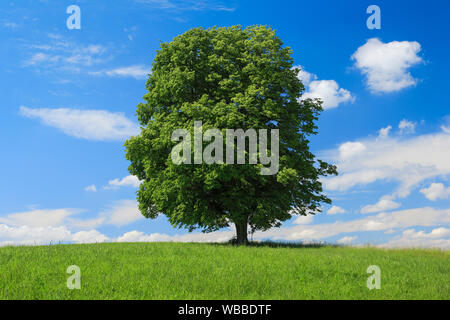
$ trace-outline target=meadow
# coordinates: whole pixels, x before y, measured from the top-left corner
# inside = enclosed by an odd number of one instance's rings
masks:
[[[106,243],[100,244],[0,247],[0,299],[203,299],[207,300],[216,299],[232,300],[245,299],[441,299],[450,299],[450,251],[409,249],[395,250],[325,246],[311,246],[262,244],[245,247],[239,247],[227,244],[158,243]],[[381,289],[369,290],[365,284],[369,276],[366,272],[369,265],[378,265],[381,270]],[[71,275],[65,272],[70,265],[80,266],[81,274],[81,289],[67,289],[67,280]]]

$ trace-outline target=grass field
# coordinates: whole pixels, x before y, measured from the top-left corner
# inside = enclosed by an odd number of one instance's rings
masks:
[[[300,299],[450,299],[450,252],[435,250],[385,250],[372,248],[324,247],[275,247],[267,245],[247,247],[215,244],[151,243],[109,243],[105,244],[70,245],[57,245],[33,247],[0,247],[0,299]],[[366,282],[369,275],[366,270],[369,265],[378,265],[381,269],[381,290],[368,290]],[[81,270],[81,290],[69,290],[66,285],[69,275],[66,271],[69,265],[78,265]]]

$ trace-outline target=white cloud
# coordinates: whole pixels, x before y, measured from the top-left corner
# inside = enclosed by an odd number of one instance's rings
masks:
[[[395,41],[384,43],[377,38],[373,38],[368,40],[365,44],[358,48],[351,58],[355,61],[355,65],[367,78],[367,84],[370,90],[375,93],[386,93],[398,91],[408,87],[416,85],[417,79],[413,78],[411,74],[407,69],[422,62],[422,58],[417,55],[422,48],[418,42],[401,41],[403,42]]]
[[[323,109],[329,109],[337,107],[343,103],[352,103],[356,100],[351,93],[347,90],[339,87],[338,83],[333,80],[315,80],[317,81],[312,81],[309,85],[308,91],[302,96],[302,99],[313,98],[320,98],[323,102]]]
[[[346,210],[338,206],[332,206],[327,212],[328,215],[341,214],[346,213]]]
[[[90,230],[88,231],[81,231],[74,234],[71,238],[71,240],[77,243],[92,243],[105,242],[109,240],[109,238],[103,234],[102,234],[96,230]]]
[[[332,223],[328,223],[309,225],[301,225],[292,227],[276,228],[263,232],[256,232],[253,239],[265,239],[294,241],[299,240],[319,240],[347,233],[378,231],[385,231],[395,229],[403,229],[418,226],[427,227],[442,226],[450,223],[450,209],[439,210],[428,207],[396,211],[388,213],[384,212],[363,218],[344,222],[338,221]]]
[[[329,109],[337,107],[341,104],[346,103],[353,103],[355,100],[354,96],[347,90],[339,87],[338,83],[334,80],[317,80],[317,76],[304,70],[303,66],[297,66],[294,68],[299,68],[300,70],[298,77],[302,82],[307,90],[300,99],[315,98],[320,98],[323,102],[323,109]]]
[[[143,79],[147,78],[150,72],[150,68],[142,65],[132,65],[134,66],[123,67],[107,70],[98,71],[94,72],[90,72],[91,75],[107,76],[112,77],[132,77],[136,79]]]
[[[293,223],[295,224],[302,225],[311,224],[314,220],[314,215],[308,215],[306,216],[299,216],[295,219]]]
[[[116,202],[108,209],[99,215],[105,218],[105,223],[114,225],[118,227],[126,225],[142,219],[144,218],[140,212],[138,208],[136,200],[121,200]]]
[[[406,235],[410,238],[440,238],[450,236],[450,229],[444,227],[440,227],[440,228],[433,229],[430,233],[427,233],[423,231],[416,232],[415,230],[405,230],[402,235]]]
[[[60,73],[66,71],[78,73],[85,70],[86,67],[90,67],[104,63],[113,57],[109,54],[107,48],[99,44],[94,44],[84,45],[64,39],[61,35],[55,34],[48,34],[48,40],[43,40],[40,44],[28,46],[32,51],[27,59],[23,63],[23,67],[33,67],[39,70],[52,71]],[[43,44],[44,41],[48,43]]]
[[[338,240],[337,241],[338,244],[347,245],[348,245],[355,241],[358,237],[356,236],[348,236],[344,237]]]
[[[300,70],[298,74],[298,77],[305,87],[309,86],[310,82],[317,79],[317,76],[304,70],[305,69],[301,66],[296,66],[295,68],[301,69]]]
[[[370,213],[380,212],[383,211],[387,211],[399,208],[401,204],[394,201],[392,196],[383,196],[377,203],[372,205],[368,205],[364,206],[361,210],[361,213],[365,214]]]
[[[326,190],[333,190],[345,191],[355,186],[360,185],[366,185],[374,182],[378,180],[388,179],[391,177],[389,172],[381,170],[362,170],[351,172],[349,169],[346,173],[343,168],[342,170],[343,165],[338,166],[338,171],[341,175],[331,178],[323,179],[323,184]]]
[[[47,54],[39,52],[32,55],[24,64],[26,66],[33,66],[42,63],[55,63],[59,61],[60,57],[58,56],[54,56]]]
[[[341,144],[339,147],[339,155],[341,159],[346,159],[362,153],[367,149],[365,145],[363,143],[359,142],[348,142]]]
[[[131,186],[137,188],[140,186],[141,182],[136,176],[130,175],[121,179],[117,178],[109,181],[107,186],[103,187],[106,189],[113,189],[121,187]]]
[[[116,239],[117,242],[152,242],[165,241],[169,242],[171,238],[169,236],[157,233],[149,235],[147,235],[142,232],[134,230],[126,233]]]
[[[432,201],[436,201],[438,199],[446,199],[450,197],[450,187],[446,187],[441,183],[432,183],[429,188],[425,188],[420,190],[421,193],[425,195],[426,198]]]
[[[27,226],[32,227],[58,227],[64,225],[65,221],[70,217],[81,212],[81,210],[77,209],[55,209],[53,210],[35,210],[24,212],[14,213],[1,217],[0,218],[0,222],[15,227]]]
[[[402,134],[406,133],[407,134],[415,133],[416,123],[414,122],[409,121],[405,119],[403,119],[399,124],[400,133]]]
[[[0,224],[0,246],[11,245],[40,245],[52,243],[64,243],[68,242],[83,243],[101,242],[108,241],[109,238],[95,230],[83,231],[73,233],[64,226],[55,227],[51,226],[24,226],[16,227]]]
[[[121,236],[116,239],[117,242],[225,242],[231,239],[234,235],[234,231],[221,231],[210,233],[190,233],[182,235],[176,235],[172,236],[164,234],[155,233],[151,234],[145,234],[139,231],[130,231]]]
[[[405,230],[400,237],[394,239],[384,244],[380,245],[382,247],[388,247],[395,248],[399,247],[404,248],[437,248],[449,250],[450,248],[450,239],[446,238],[450,236],[450,229],[442,227],[434,229],[429,233],[422,231],[417,231],[413,229]]]
[[[416,136],[386,136],[381,139],[377,137],[371,137],[352,142],[353,144],[359,142],[365,146],[364,152],[350,152],[342,154],[342,150],[359,150],[363,148],[348,148],[349,142],[344,143],[338,148],[334,150],[323,152],[321,156],[338,166],[339,176],[323,179],[325,189],[344,191],[356,186],[363,186],[378,181],[384,181],[388,182],[395,181],[400,183],[393,196],[404,197],[409,195],[412,189],[427,179],[450,175],[450,135],[443,132]]]
[[[395,230],[416,227],[436,227],[430,233],[406,231],[402,234],[410,241],[396,239],[382,245],[387,247],[428,246],[445,248],[449,249],[448,240],[442,239],[449,236],[450,229],[440,226],[450,224],[450,209],[439,210],[427,207],[379,214],[350,221],[338,221],[331,223],[308,225],[300,225],[292,227],[275,228],[265,232],[256,232],[252,238],[256,240],[262,240],[266,239],[295,241],[299,240],[310,241],[321,240],[343,234],[359,232],[385,231],[391,233]],[[71,231],[65,226],[9,226],[5,224],[0,224],[0,245],[23,244],[30,245],[63,242],[72,242],[83,243],[108,241],[129,242],[153,242],[158,241],[171,242],[222,242],[227,241],[233,237],[235,233],[233,229],[205,234],[201,233],[189,233],[181,235],[169,235],[157,233],[151,234],[145,234],[139,231],[130,231],[115,239],[110,238],[93,229],[80,231],[75,233]],[[340,239],[340,243],[356,240],[355,236],[345,236]],[[130,202],[128,207],[133,207]],[[119,221],[123,221],[121,216]]]
[[[392,126],[389,126],[385,128],[381,128],[379,131],[379,138],[383,139],[384,138],[388,137],[390,132],[392,128]]]
[[[109,48],[99,44],[91,44],[85,45],[70,41],[59,35],[55,34],[49,34],[47,42],[29,46],[30,52],[28,58],[22,62],[24,67],[32,67],[40,71],[60,73],[65,72],[89,74],[96,76],[121,77],[131,77],[137,79],[145,79],[150,72],[150,67],[139,64],[121,67],[107,69],[103,68],[99,70],[99,65],[103,65],[107,62],[113,59],[113,54]],[[133,27],[129,29],[125,29],[126,32],[133,32],[137,29]],[[127,35],[132,38],[132,34]]]
[[[57,128],[69,135],[78,138],[90,140],[104,141],[109,140],[122,141],[133,135],[137,135],[139,131],[138,125],[130,120],[122,113],[115,113],[103,110],[84,110],[64,108],[55,109],[41,108],[34,109],[21,106],[19,113],[24,117],[40,119],[45,125]]]
[[[4,224],[0,224],[0,245],[11,244],[40,244],[52,242],[67,241],[71,239],[72,234],[67,228],[63,227],[35,227],[25,226],[17,227],[9,226]]]
[[[87,186],[85,189],[85,191],[90,192],[97,192],[97,189],[95,185],[89,185],[91,186]]]
[[[0,224],[4,224],[13,227],[29,227],[33,228],[62,227],[66,227],[72,229],[91,229],[103,225],[113,225],[119,227],[129,224],[144,218],[138,209],[136,200],[120,200],[114,202],[107,208],[94,217],[87,219],[79,218],[77,215],[86,211],[79,209],[42,209],[8,214],[0,217]]]
[[[293,241],[297,240],[308,241],[325,239],[331,237],[341,234],[358,232],[377,231],[387,231],[392,232],[396,229],[403,229],[415,226],[431,227],[450,223],[450,210],[438,210],[426,207],[424,208],[411,209],[387,213],[383,213],[351,221],[309,225],[301,225],[293,227],[276,228],[265,232],[256,232],[253,237],[256,240],[270,239],[275,240],[286,240]],[[183,242],[220,242],[230,240],[234,235],[234,230],[222,231],[205,234],[201,233],[192,233],[172,236],[158,233],[148,234],[135,230],[126,233],[115,240],[119,242],[149,242],[162,241],[166,242],[170,241]],[[435,239],[439,237],[443,237],[448,234],[448,229],[440,227],[431,232],[429,237]],[[356,236],[351,237],[347,236],[340,239],[340,243],[348,242],[356,240]]]
[[[29,211],[9,214],[0,217],[0,223],[8,225],[12,227],[24,227],[24,226],[33,228],[60,227],[67,227],[81,229],[88,229],[93,228],[108,222],[106,217],[101,216],[91,219],[80,219],[75,216],[85,211],[80,209],[39,209]]]

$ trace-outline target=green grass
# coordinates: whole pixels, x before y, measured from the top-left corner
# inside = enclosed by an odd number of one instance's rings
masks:
[[[371,248],[279,246],[262,245],[248,247],[214,244],[149,243],[110,243],[106,244],[71,245],[57,245],[33,247],[0,247],[0,299],[300,299],[450,299],[450,252],[435,250],[386,250]],[[378,265],[381,269],[381,290],[369,290],[366,286],[367,275],[366,270],[369,265]],[[66,285],[67,279],[66,268],[71,265],[78,265],[81,270],[81,290],[69,290]]]

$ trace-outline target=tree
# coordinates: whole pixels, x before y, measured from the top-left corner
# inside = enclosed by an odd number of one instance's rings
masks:
[[[332,203],[323,193],[320,176],[337,174],[336,167],[316,159],[309,149],[309,137],[317,132],[316,120],[322,109],[320,99],[300,100],[304,87],[298,77],[299,69],[293,68],[292,49],[285,47],[273,29],[264,26],[234,27],[194,28],[177,37],[171,43],[162,43],[157,53],[146,85],[148,92],[144,97],[145,102],[138,105],[137,114],[141,127],[141,134],[131,138],[125,143],[126,157],[131,163],[128,171],[143,181],[137,193],[140,211],[146,218],[155,218],[160,214],[165,214],[173,227],[188,228],[190,232],[198,228],[205,232],[211,232],[235,224],[238,244],[247,244],[248,226],[254,231],[259,230],[263,231],[279,226],[295,214],[302,215],[313,214],[319,211],[321,202]],[[279,171],[273,175],[262,175],[260,171],[262,164],[250,164],[232,165],[224,163],[176,164],[171,160],[171,152],[176,143],[171,138],[173,131],[183,128],[192,133],[195,121],[202,121],[202,130],[216,128],[225,134],[227,128],[279,130]],[[203,148],[210,142],[203,141]]]

